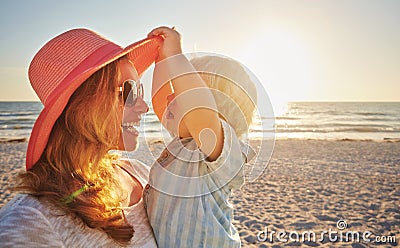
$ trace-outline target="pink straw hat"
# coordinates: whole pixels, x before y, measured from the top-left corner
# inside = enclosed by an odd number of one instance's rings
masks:
[[[90,30],[84,29],[73,29],[59,35],[48,42],[37,52],[32,61],[29,68],[29,79],[32,86],[44,106],[33,127],[27,150],[26,161],[26,170],[31,169],[41,156],[47,144],[50,133],[55,122],[61,114],[68,102],[71,96],[78,87],[95,72],[106,65],[125,55],[131,60],[140,76],[155,60],[158,55],[158,49],[162,41],[162,37],[147,38],[130,45],[125,49],[96,33]]]

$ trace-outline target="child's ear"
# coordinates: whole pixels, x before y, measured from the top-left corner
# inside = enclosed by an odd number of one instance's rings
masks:
[[[173,93],[167,96],[167,105],[173,101],[175,97],[175,94]]]

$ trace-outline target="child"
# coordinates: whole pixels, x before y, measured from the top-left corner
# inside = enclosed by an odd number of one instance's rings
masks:
[[[246,147],[237,137],[243,137],[251,123],[255,107],[256,91],[248,76],[240,65],[232,60],[212,56],[196,58],[190,62],[181,54],[180,35],[175,30],[164,27],[152,31],[149,36],[162,35],[165,39],[160,49],[158,61],[163,60],[156,65],[153,81],[153,106],[155,113],[170,133],[174,134],[174,138],[151,168],[149,183],[143,193],[145,207],[159,247],[240,247],[240,237],[233,225],[233,207],[228,201],[233,189],[239,189],[244,182],[243,166],[251,157],[247,156]],[[227,78],[233,78],[239,86]],[[171,83],[163,83],[169,81],[173,77]]]

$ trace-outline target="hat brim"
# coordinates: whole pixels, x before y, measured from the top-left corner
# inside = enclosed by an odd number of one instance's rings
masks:
[[[163,39],[159,36],[148,38],[142,40],[134,43],[123,49],[115,50],[99,59],[94,64],[94,65],[82,71],[75,71],[63,80],[68,80],[68,87],[64,88],[58,88],[51,94],[57,97],[49,98],[49,99],[45,104],[45,106],[39,115],[33,127],[28,145],[26,157],[26,168],[27,170],[31,169],[40,158],[46,146],[53,127],[56,121],[63,111],[72,95],[80,85],[94,73],[101,68],[123,56],[127,55],[132,62],[139,76],[154,62],[158,55],[158,49]]]

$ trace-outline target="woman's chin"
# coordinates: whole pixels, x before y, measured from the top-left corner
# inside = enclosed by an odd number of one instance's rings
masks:
[[[124,140],[124,146],[126,151],[135,151],[138,147],[138,138],[137,136],[135,137],[129,138]]]
[[[122,137],[123,135],[123,150],[128,151],[135,151],[138,147],[139,143],[138,142],[138,134],[135,132],[124,131]]]

